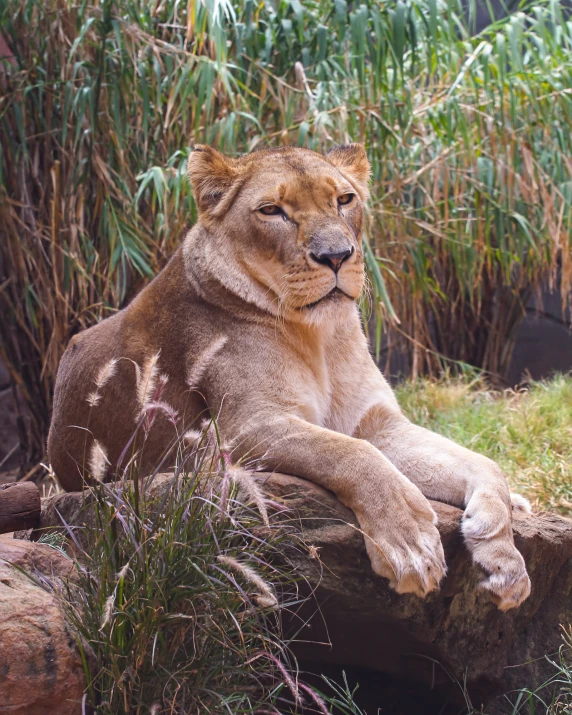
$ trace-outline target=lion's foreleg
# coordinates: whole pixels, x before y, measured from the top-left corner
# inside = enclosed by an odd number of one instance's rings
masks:
[[[255,421],[234,438],[234,443],[239,446],[232,454],[247,460],[258,457],[264,467],[306,478],[334,492],[340,500],[354,511],[364,536],[366,548],[375,572],[390,580],[392,587],[400,593],[414,593],[423,596],[437,587],[446,570],[440,537],[435,525],[436,516],[429,503],[417,487],[401,474],[387,458],[367,442],[311,424],[297,417],[286,415],[269,415],[265,420],[259,411]]]
[[[530,584],[523,558],[514,545],[512,529],[512,502],[508,486],[502,471],[494,462],[426,429],[414,425],[401,414],[379,409],[379,429],[372,431],[372,414],[368,416],[370,434],[363,436],[376,447],[429,498],[446,502],[464,509],[462,529],[465,540],[475,560],[488,575],[482,585],[495,596],[500,609],[505,610],[519,605],[530,593]],[[516,508],[522,508],[526,502],[516,500]]]

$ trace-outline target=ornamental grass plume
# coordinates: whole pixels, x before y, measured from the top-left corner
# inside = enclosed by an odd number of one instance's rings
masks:
[[[212,361],[228,341],[226,336],[220,336],[198,355],[188,373],[186,382],[193,391],[199,389],[203,377]]]
[[[230,568],[241,575],[246,581],[254,586],[259,592],[256,597],[256,601],[260,606],[267,607],[278,607],[278,601],[272,587],[262,579],[258,573],[253,569],[245,564],[230,556],[218,555],[217,560],[222,564]]]
[[[150,400],[156,389],[156,384],[159,377],[158,363],[160,350],[147,358],[142,369],[135,362],[136,370],[136,375],[137,397],[141,410],[143,410],[145,406]]]
[[[262,519],[265,526],[270,527],[267,505],[267,501],[263,493],[255,479],[252,471],[248,471],[239,466],[230,465],[225,473],[223,480],[228,476],[230,480],[240,487],[241,492],[247,499],[255,504]]]
[[[96,661],[84,658],[88,690],[88,703],[102,715],[115,715],[119,712],[140,712],[146,703],[155,703],[157,713],[181,712],[202,715],[213,713],[296,712],[301,699],[294,697],[290,687],[299,677],[281,628],[281,611],[296,608],[299,602],[296,579],[284,560],[283,542],[288,538],[294,547],[298,538],[284,526],[272,525],[260,494],[251,492],[254,509],[247,506],[239,499],[252,479],[227,463],[228,491],[221,509],[221,495],[212,489],[213,477],[222,480],[226,456],[215,455],[218,472],[200,456],[200,439],[188,455],[189,445],[182,445],[173,477],[156,485],[147,481],[97,482],[92,490],[93,528],[82,528],[82,552],[77,561],[78,581],[69,584],[64,605],[77,632],[80,650],[88,643]],[[251,659],[254,653],[265,653],[266,658]],[[205,432],[217,430],[209,423]],[[101,462],[95,465],[101,477]]]
[[[93,392],[88,395],[87,400],[88,404],[92,407],[98,406],[101,400],[101,391],[110,379],[115,376],[117,368],[117,359],[111,359],[100,369],[94,381],[96,388]]]
[[[112,593],[106,600],[100,627],[101,632],[110,622],[112,617],[115,599],[115,593]]]
[[[106,450],[102,444],[95,439],[91,445],[88,466],[92,478],[100,482],[104,480],[109,463]]]

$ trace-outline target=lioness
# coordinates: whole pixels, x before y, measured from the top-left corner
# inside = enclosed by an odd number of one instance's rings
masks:
[[[511,523],[511,496],[500,468],[490,460],[410,422],[401,412],[394,394],[370,356],[356,304],[364,285],[364,263],[360,238],[370,170],[364,147],[354,144],[334,148],[326,156],[301,148],[268,149],[232,159],[207,146],[198,146],[189,159],[189,171],[200,218],[162,272],[124,310],[72,338],[58,371],[47,454],[62,486],[68,490],[81,490],[88,462],[99,477],[113,469],[147,410],[162,412],[148,436],[142,470],[152,470],[174,438],[171,409],[188,425],[209,411],[217,417],[220,432],[232,446],[234,458],[263,458],[264,467],[307,478],[334,492],[359,520],[374,571],[387,578],[396,592],[424,595],[437,588],[447,569],[434,514],[427,497],[465,508],[462,531],[473,558],[486,573],[482,583],[503,611],[519,605],[531,591],[524,561],[514,544]]]

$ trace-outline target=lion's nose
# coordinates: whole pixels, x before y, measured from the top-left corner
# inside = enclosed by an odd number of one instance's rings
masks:
[[[354,252],[354,248],[353,246],[343,251],[334,253],[326,252],[310,253],[311,258],[320,264],[327,265],[336,273],[338,272],[341,266]]]

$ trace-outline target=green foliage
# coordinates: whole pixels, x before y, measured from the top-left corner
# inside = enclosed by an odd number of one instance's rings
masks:
[[[0,280],[2,353],[31,410],[30,458],[42,454],[57,363],[71,334],[118,309],[163,264],[196,214],[184,171],[190,145],[206,141],[233,155],[267,144],[294,143],[322,151],[336,142],[364,140],[373,165],[372,204],[365,238],[378,339],[383,318],[393,343],[400,338],[412,355],[412,374],[439,369],[450,360],[477,365],[496,375],[505,371],[524,303],[545,278],[554,283],[559,264],[563,301],[571,284],[572,156],[572,27],[559,0],[544,0],[472,37],[460,0],[369,0],[363,3],[235,0],[148,3],[141,0],[58,1],[0,0],[0,29],[14,56],[0,60],[0,230],[2,234]]]
[[[182,438],[177,446],[178,459],[174,474],[153,474],[140,479],[134,462],[115,483],[97,482],[85,494],[82,526],[64,524],[64,532],[47,532],[39,541],[61,551],[72,550],[77,574],[62,587],[43,581],[59,598],[72,626],[84,665],[87,685],[84,701],[100,715],[166,715],[175,711],[189,715],[313,715],[362,715],[344,678],[344,688],[323,677],[331,695],[324,695],[304,682],[282,628],[282,614],[289,613],[295,623],[297,609],[306,599],[299,594],[299,579],[290,567],[289,556],[307,547],[289,518],[282,519],[276,512],[287,511],[281,504],[265,500],[251,473],[229,463],[227,453],[220,447],[214,426],[209,424],[190,449]],[[275,514],[270,522],[268,509]],[[244,505],[251,500],[255,508]]]
[[[528,390],[493,392],[479,379],[424,381],[409,384],[405,383],[397,388],[398,399],[405,412],[414,422],[444,435],[473,450],[486,455],[497,462],[506,474],[512,489],[531,499],[538,507],[572,514],[572,376],[559,375],[550,380],[532,383]]]
[[[281,638],[281,609],[296,607],[295,580],[286,567],[272,566],[286,536],[284,529],[266,527],[258,514],[241,503],[234,487],[220,491],[223,474],[211,473],[204,460],[188,462],[167,484],[154,489],[153,480],[96,485],[88,503],[93,516],[86,516],[88,528],[67,527],[79,550],[77,583],[70,585],[63,603],[78,634],[88,681],[88,700],[101,715],[123,713],[208,713],[299,712],[298,705],[307,701],[286,644]]]

